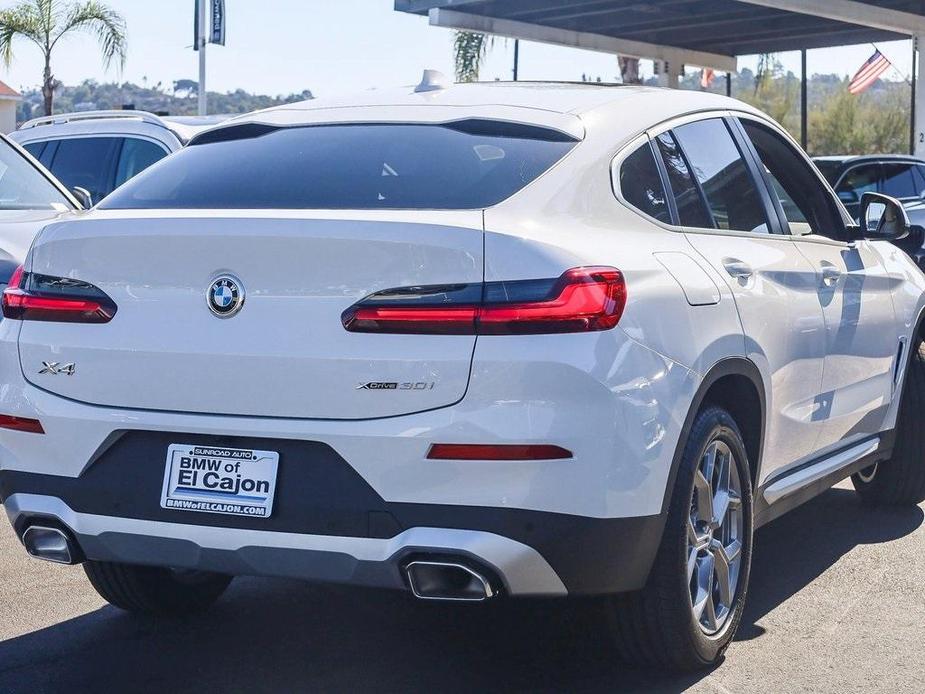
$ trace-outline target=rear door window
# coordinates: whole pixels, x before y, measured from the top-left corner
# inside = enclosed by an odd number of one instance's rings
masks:
[[[57,178],[68,188],[81,187],[90,192],[94,203],[106,196],[113,189],[114,166],[123,138],[113,137],[62,138],[59,142],[50,167]]]
[[[27,143],[23,145],[24,149],[37,160],[41,160],[42,153],[45,148],[47,143],[43,141],[41,142],[37,142]]]
[[[491,206],[521,190],[567,154],[578,141],[562,132],[539,126],[474,119],[443,125],[421,124],[361,124],[277,127],[246,123],[210,131],[159,164],[129,181],[104,203],[103,208],[260,209],[476,209]]]
[[[120,153],[115,176],[114,186],[117,187],[166,156],[168,152],[161,146],[151,141],[138,138],[129,137],[124,140]]]
[[[769,229],[763,200],[754,180],[727,126],[721,119],[713,118],[682,125],[674,129],[674,133],[693,172],[701,187],[716,226],[721,229],[740,231],[768,233]]]
[[[882,177],[881,192],[897,198],[913,198],[918,196],[918,191],[913,172],[913,165],[905,163],[896,163],[884,162],[882,166]]]
[[[631,153],[620,166],[619,179],[619,187],[624,200],[641,212],[664,223],[671,223],[671,215],[661,177],[651,147],[648,142]]]
[[[655,138],[655,142],[664,162],[666,168],[670,186],[674,195],[679,221],[682,226],[703,228],[714,227],[713,221],[677,142],[673,135],[669,132],[665,132]]]
[[[925,197],[925,166],[921,165],[915,165],[913,168],[913,173],[915,180],[917,195],[920,197]]]

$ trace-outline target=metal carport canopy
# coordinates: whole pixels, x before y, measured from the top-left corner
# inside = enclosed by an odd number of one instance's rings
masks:
[[[631,0],[394,0],[396,10],[429,16],[432,25],[663,61],[667,64],[669,85],[676,86],[679,72],[684,65],[736,71],[736,56],[922,37],[919,46],[925,46],[925,1],[912,0],[652,0],[643,3]],[[917,155],[925,155],[925,109],[916,104],[915,142]],[[919,51],[916,97],[925,94],[925,51]]]

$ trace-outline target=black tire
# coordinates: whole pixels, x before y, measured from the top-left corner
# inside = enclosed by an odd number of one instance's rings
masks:
[[[662,541],[646,587],[640,592],[610,597],[611,607],[609,612],[617,647],[624,660],[631,664],[653,665],[676,671],[694,671],[710,667],[719,662],[738,628],[745,602],[752,553],[752,487],[747,454],[740,431],[731,415],[720,407],[708,406],[697,415],[686,442],[671,499]],[[686,564],[688,523],[692,510],[695,474],[706,450],[715,440],[727,445],[735,458],[741,486],[743,530],[739,578],[726,620],[715,634],[707,635],[694,616]]]
[[[918,340],[911,354],[907,372],[905,376],[897,420],[895,445],[891,458],[852,476],[852,483],[864,502],[880,505],[916,505],[925,500],[925,426],[918,420],[925,406],[925,342]]]
[[[232,580],[231,576],[202,572],[185,572],[164,568],[95,561],[85,561],[84,567],[85,572],[92,585],[102,598],[115,607],[134,613],[153,615],[180,615],[200,611],[208,607],[218,599]]]

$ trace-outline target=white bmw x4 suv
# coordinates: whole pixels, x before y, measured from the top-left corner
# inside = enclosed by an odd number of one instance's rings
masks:
[[[870,194],[858,228],[810,161],[775,123],[745,104],[706,93],[561,84],[477,84],[440,88],[426,82],[415,89],[369,92],[359,98],[289,105],[228,121],[125,184],[87,216],[46,226],[3,297],[0,353],[0,499],[27,552],[42,559],[83,564],[94,587],[113,605],[142,613],[185,612],[211,604],[237,574],[281,576],[408,590],[420,599],[483,600],[496,596],[596,596],[612,614],[616,642],[627,657],[680,669],[704,667],[722,657],[745,605],[754,529],[849,476],[865,501],[914,504],[925,498],[925,428],[917,421],[925,396],[924,275],[890,240],[908,233],[908,221],[896,200]]]

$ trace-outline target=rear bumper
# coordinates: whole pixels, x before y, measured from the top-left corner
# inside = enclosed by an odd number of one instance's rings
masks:
[[[406,552],[436,550],[472,556],[495,568],[510,594],[596,594],[634,590],[644,585],[661,537],[665,492],[680,431],[697,385],[697,375],[628,338],[620,329],[600,333],[480,340],[467,396],[454,406],[395,417],[364,420],[308,420],[169,412],[90,405],[60,397],[24,382],[16,348],[15,321],[0,321],[0,412],[41,420],[45,435],[0,429],[0,496],[20,525],[26,517],[49,515],[73,531],[89,558],[380,585],[401,585],[396,563]],[[280,462],[273,516],[263,520],[160,508],[166,452],[171,443],[201,443],[279,452]],[[430,445],[438,443],[551,443],[571,450],[573,458],[562,460],[497,461],[431,460],[427,455]],[[530,564],[541,578],[551,571],[557,582],[543,578],[525,583],[517,577],[524,547],[544,562]],[[508,548],[500,556],[471,546],[489,536]],[[422,531],[451,539],[422,541]]]
[[[19,537],[32,523],[66,529],[79,547],[81,557],[87,559],[215,571],[228,574],[287,577],[355,585],[402,589],[408,587],[401,568],[413,557],[446,557],[466,561],[496,577],[504,593],[511,596],[543,596],[586,595],[630,591],[644,586],[663,527],[662,516],[607,520],[567,517],[548,513],[437,506],[397,510],[402,517],[423,521],[390,537],[363,537],[256,530],[102,515],[77,511],[59,497],[26,491],[56,486],[42,475],[0,473],[0,488],[6,512]],[[504,533],[530,536],[534,547]]]

